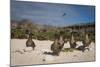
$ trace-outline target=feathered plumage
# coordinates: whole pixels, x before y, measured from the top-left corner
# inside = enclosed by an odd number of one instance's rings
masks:
[[[62,36],[60,39],[56,39],[52,45],[51,46],[51,50],[52,50],[54,55],[59,55],[59,54],[62,49],[64,45],[64,40],[63,42]]]
[[[35,45],[35,44],[32,39],[32,33],[30,33],[29,36],[28,40],[26,42],[26,47],[32,47],[34,51]]]

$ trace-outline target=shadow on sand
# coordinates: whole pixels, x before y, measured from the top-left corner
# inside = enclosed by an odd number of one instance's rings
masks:
[[[44,52],[43,54],[49,55],[58,56],[58,55],[52,52]]]

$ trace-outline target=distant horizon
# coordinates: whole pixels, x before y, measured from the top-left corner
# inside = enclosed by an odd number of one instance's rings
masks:
[[[68,25],[66,24],[63,26],[57,26],[49,24],[41,24],[34,22],[33,23],[30,19],[29,21],[30,21],[34,24],[40,25],[44,25],[56,27],[63,27],[76,25],[87,24],[92,24],[96,22],[90,22],[84,23],[84,22],[72,24]],[[27,20],[29,19],[25,19],[21,20],[10,20],[17,23],[23,21],[23,20]]]
[[[45,3],[37,2],[33,2],[17,1],[11,1],[11,20],[20,21],[25,19],[29,20],[38,24],[45,25],[59,26],[63,27],[61,26],[68,26],[76,24],[87,23],[91,23],[95,22],[95,6],[78,5],[63,4]]]

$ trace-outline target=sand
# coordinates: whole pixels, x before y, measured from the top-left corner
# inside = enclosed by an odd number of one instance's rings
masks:
[[[28,48],[24,45],[26,45],[26,40],[28,39],[11,39],[11,66],[22,65],[28,65],[41,64],[56,63],[62,63],[75,62],[79,62],[90,61],[94,61],[95,59],[95,47],[94,49],[95,43],[92,42],[90,46],[89,45],[90,51],[87,51],[87,50],[84,52],[79,51],[75,50],[72,52],[60,52],[60,55],[59,56],[55,56],[46,54],[43,53],[46,52],[52,52],[50,49],[50,47],[53,42],[54,41],[47,40],[43,41],[35,40],[33,38],[34,43],[35,41],[36,46],[34,50],[34,51],[30,48]],[[68,48],[70,47],[69,43],[65,43],[63,48]]]

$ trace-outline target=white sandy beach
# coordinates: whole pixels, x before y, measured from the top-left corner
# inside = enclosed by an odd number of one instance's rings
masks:
[[[73,62],[77,62],[90,61],[94,61],[95,59],[95,47],[94,49],[95,44],[94,43],[90,43],[92,44],[88,47],[90,47],[90,51],[87,51],[83,52],[75,50],[72,52],[61,52],[59,56],[55,56],[44,54],[42,53],[46,52],[44,51],[51,52],[50,47],[53,42],[54,41],[44,40],[46,41],[32,40],[35,42],[36,46],[34,51],[24,52],[23,49],[26,49],[26,40],[28,39],[11,39],[11,66],[20,65],[28,65],[37,64],[41,64],[56,63],[62,63]],[[69,43],[65,43],[63,48],[69,48]],[[30,47],[29,49],[31,50]]]

